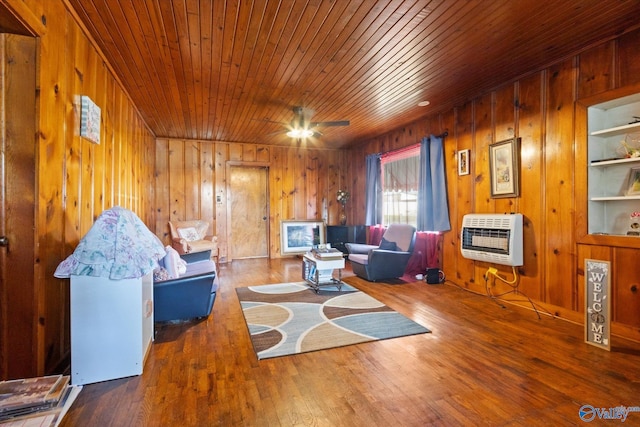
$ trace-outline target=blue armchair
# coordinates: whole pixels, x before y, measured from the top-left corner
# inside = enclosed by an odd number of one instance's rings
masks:
[[[196,318],[208,317],[212,310],[218,287],[218,280],[216,280],[216,267],[215,262],[209,259],[210,255],[209,251],[187,254],[180,257],[187,262],[186,272],[179,277],[154,282],[154,321],[186,320]]]
[[[379,246],[351,243],[345,243],[349,253],[348,258],[351,264],[353,272],[358,276],[369,281],[377,281],[398,278],[403,275],[413,251],[416,237],[416,231],[414,227],[404,224],[391,224],[384,233]]]

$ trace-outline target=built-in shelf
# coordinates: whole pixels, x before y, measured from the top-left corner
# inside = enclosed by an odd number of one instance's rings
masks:
[[[600,166],[604,166],[620,164],[638,162],[640,162],[640,157],[637,157],[633,158],[620,158],[603,160],[597,161],[593,161],[591,162],[591,166],[596,167]]]
[[[640,132],[640,122],[636,122],[638,123],[633,123],[605,129],[600,130],[591,132],[591,136],[607,137],[620,135],[637,132]]]
[[[632,122],[640,113],[640,94],[616,99],[588,107],[588,183],[588,234],[615,236],[625,236],[629,228],[629,218],[632,213],[640,210],[640,195],[627,195],[631,172],[640,165],[640,158],[620,158],[620,145],[628,134],[640,133],[640,122],[621,125],[619,123]]]
[[[589,199],[592,201],[619,201],[636,200],[640,200],[640,195],[636,196],[636,195],[632,196],[607,196],[593,197]]]

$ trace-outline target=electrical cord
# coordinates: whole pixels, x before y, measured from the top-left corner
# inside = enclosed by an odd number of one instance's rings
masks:
[[[498,270],[493,267],[488,268],[484,275],[486,292],[488,297],[489,297],[503,308],[507,308],[502,303],[498,302],[498,298],[502,297],[511,293],[521,295],[527,299],[539,319],[542,319],[536,305],[529,296],[518,290],[519,282],[516,267],[512,266],[513,279],[510,281],[498,274]],[[490,275],[494,277],[494,284],[496,279],[510,286],[513,289],[499,294],[493,294],[489,286],[489,277]],[[555,318],[555,316],[543,307],[541,307],[546,313]]]
[[[506,306],[499,301],[498,298],[511,293],[522,295],[528,300],[540,320],[541,317],[536,305],[528,296],[517,289],[518,285],[516,279],[509,281],[501,277],[498,278],[505,283],[509,284],[512,288],[512,290],[499,294],[493,294],[490,290],[488,283],[489,277],[486,272],[484,276],[485,282],[485,294],[464,287],[452,280],[446,278],[444,283],[475,295],[486,296],[493,300],[498,305],[502,308],[506,309]],[[543,306],[540,306],[541,309],[554,319],[556,317]],[[505,299],[504,301],[511,302],[516,302],[516,300],[509,300]],[[497,274],[497,269],[493,268],[489,270],[494,270]],[[514,266],[514,276],[516,275]]]

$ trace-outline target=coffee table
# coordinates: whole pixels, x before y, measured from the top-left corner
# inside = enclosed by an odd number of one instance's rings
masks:
[[[344,257],[335,258],[319,259],[311,253],[305,253],[302,259],[302,272],[303,280],[318,294],[320,287],[327,286],[336,286],[340,291],[343,283],[341,279],[341,272],[345,267],[345,262]],[[334,270],[337,270],[337,278],[334,277]]]

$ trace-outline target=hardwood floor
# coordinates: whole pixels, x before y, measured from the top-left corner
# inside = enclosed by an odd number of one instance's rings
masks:
[[[221,289],[208,320],[160,326],[142,375],[85,386],[61,426],[333,426],[361,426],[488,425],[493,426],[582,425],[578,410],[585,404],[597,408],[640,407],[640,345],[614,339],[611,353],[583,343],[583,327],[544,315],[539,321],[534,312],[507,304],[505,309],[484,296],[473,294],[450,285],[368,283],[345,271],[346,281],[430,329],[431,333],[259,361],[254,354],[235,292],[236,287],[301,280],[300,260],[242,260],[220,266]],[[640,413],[630,412],[625,424],[640,425]],[[618,421],[602,421],[597,418],[588,425],[609,425]]]

